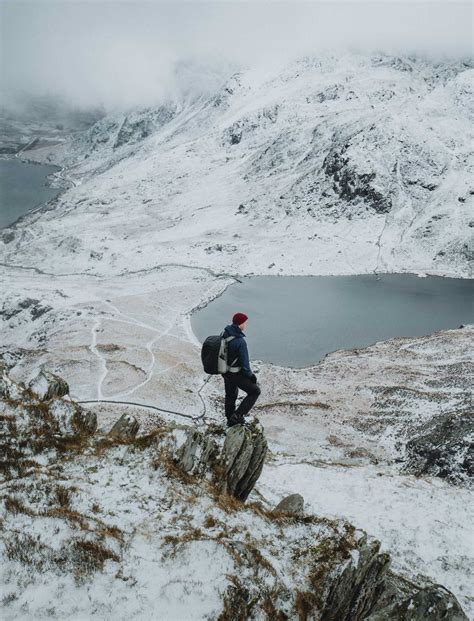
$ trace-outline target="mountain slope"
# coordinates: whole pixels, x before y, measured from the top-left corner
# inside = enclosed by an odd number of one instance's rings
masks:
[[[147,267],[165,261],[215,267],[229,271],[269,273],[348,273],[374,271],[424,271],[469,276],[473,219],[469,214],[473,202],[470,98],[474,71],[468,62],[437,64],[411,58],[345,56],[302,60],[268,75],[251,69],[235,75],[215,95],[191,100],[185,106],[170,102],[153,109],[136,110],[126,115],[105,118],[55,151],[49,147],[28,152],[27,157],[63,163],[67,174],[78,185],[64,193],[50,211],[27,218],[28,232],[22,224],[3,234],[5,262],[28,265],[39,260],[49,271],[57,270],[57,256],[62,256],[62,271],[73,269],[103,274]]]

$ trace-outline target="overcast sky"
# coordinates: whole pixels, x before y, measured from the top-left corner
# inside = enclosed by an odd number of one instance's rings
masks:
[[[438,2],[387,1],[312,2],[286,1],[249,2],[226,0],[215,2],[158,2],[103,0],[0,0],[1,34],[0,77],[3,97],[11,100],[14,93],[59,94],[78,106],[103,105],[108,109],[131,105],[156,103],[171,92],[209,88],[224,77],[232,66],[281,62],[301,54],[316,53],[327,49],[429,54],[437,57],[470,56],[472,52],[472,9],[470,3],[450,1]],[[178,78],[175,70],[177,62],[180,68]]]

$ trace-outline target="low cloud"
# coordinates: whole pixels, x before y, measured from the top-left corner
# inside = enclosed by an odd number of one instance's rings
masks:
[[[215,89],[236,67],[257,65],[263,67],[284,62],[304,54],[317,54],[323,51],[381,51],[400,54],[419,54],[439,57],[466,57],[472,54],[471,28],[472,10],[470,3],[452,2],[277,2],[180,2],[166,3],[135,1],[124,2],[106,1],[0,0],[1,26],[1,86],[4,105],[16,104],[30,96],[55,96],[76,107],[104,106],[107,111],[137,105],[153,105],[170,96],[181,98]]]

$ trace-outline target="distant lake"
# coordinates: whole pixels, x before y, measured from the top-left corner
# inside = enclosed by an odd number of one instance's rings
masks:
[[[28,163],[15,158],[9,159],[0,159],[0,228],[4,228],[12,224],[21,216],[32,210],[36,207],[49,201],[60,193],[62,189],[47,187],[46,182],[46,177],[53,172],[60,170],[59,166]]]
[[[304,367],[317,363],[328,353],[336,350],[367,346],[381,340],[399,336],[423,336],[441,329],[458,328],[460,324],[474,323],[474,280],[433,277],[422,278],[409,274],[387,274],[379,276],[373,275],[294,277],[279,277],[265,276],[245,278],[241,284],[237,283],[229,287],[221,296],[193,314],[191,321],[194,332],[201,342],[209,335],[220,333],[235,312],[245,312],[249,317],[246,335],[251,358],[289,367]]]

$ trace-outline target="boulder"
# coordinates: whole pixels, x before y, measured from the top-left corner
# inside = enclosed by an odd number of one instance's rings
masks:
[[[127,414],[123,414],[115,423],[109,432],[109,436],[124,440],[133,439],[136,435],[139,428],[139,424],[135,417],[131,415]]]
[[[393,573],[389,572],[384,582],[382,591],[366,621],[467,621],[467,618],[455,596],[445,588],[440,585],[430,583],[424,586],[417,585]]]
[[[180,467],[188,474],[193,474],[204,475],[211,472],[216,463],[217,456],[219,451],[217,444],[210,436],[192,428],[186,428],[184,441],[177,450],[175,456],[175,460]]]
[[[222,463],[225,479],[224,488],[227,493],[242,501],[246,500],[262,471],[267,448],[267,443],[261,426],[256,422],[252,427],[237,425],[230,428],[227,432],[222,453]]]
[[[416,475],[429,475],[447,479],[453,483],[470,482],[474,476],[474,414],[469,412],[446,414],[436,420],[434,426],[432,420],[420,434],[409,441],[406,446],[407,459],[405,471]]]
[[[28,388],[33,392],[43,401],[47,401],[52,399],[55,397],[62,397],[69,394],[69,387],[67,382],[57,375],[42,368],[33,379],[28,383]]]
[[[297,494],[292,494],[282,499],[279,504],[275,507],[274,512],[287,513],[293,515],[303,515],[304,507],[304,499],[301,495],[296,493]]]

